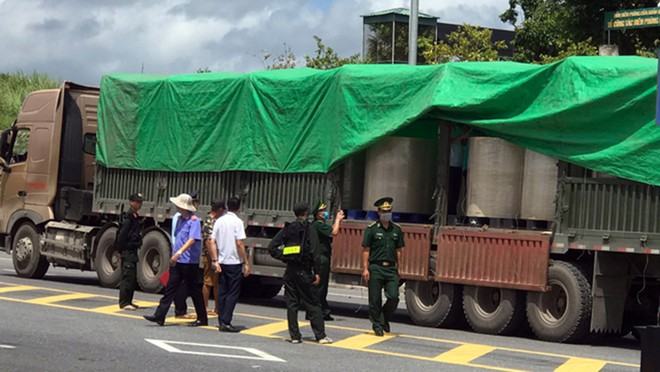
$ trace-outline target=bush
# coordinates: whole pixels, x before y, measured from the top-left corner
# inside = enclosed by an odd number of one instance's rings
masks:
[[[16,118],[24,99],[30,92],[41,89],[55,88],[59,85],[58,81],[51,78],[48,75],[39,73],[26,74],[22,72],[17,72],[8,74],[0,73],[0,129],[4,129],[10,126]]]

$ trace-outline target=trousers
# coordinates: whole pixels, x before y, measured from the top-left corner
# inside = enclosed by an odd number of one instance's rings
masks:
[[[155,317],[160,320],[164,320],[177,293],[182,286],[186,287],[187,292],[192,298],[197,316],[197,320],[203,322],[208,322],[207,315],[203,301],[201,289],[198,284],[198,264],[184,264],[178,263],[170,269],[170,277],[163,296],[155,313]]]
[[[291,339],[301,339],[301,335],[298,322],[298,312],[301,307],[305,309],[310,320],[311,327],[317,340],[319,340],[326,337],[322,310],[319,297],[318,288],[313,285],[313,278],[312,273],[308,270],[288,267],[285,273],[284,278],[285,293],[287,306],[287,314],[288,326]]]

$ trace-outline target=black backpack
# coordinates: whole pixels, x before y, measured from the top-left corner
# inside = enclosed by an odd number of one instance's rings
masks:
[[[302,223],[297,221],[290,223],[286,223],[284,227],[271,241],[269,245],[269,252],[272,257],[285,263],[296,263],[303,264],[309,254],[311,242],[311,232],[309,223]]]

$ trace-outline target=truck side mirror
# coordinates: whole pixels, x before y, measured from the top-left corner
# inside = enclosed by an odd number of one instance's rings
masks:
[[[96,151],[96,136],[95,134],[91,134],[87,133],[89,134],[85,134],[83,142],[83,153],[91,155],[95,155]]]

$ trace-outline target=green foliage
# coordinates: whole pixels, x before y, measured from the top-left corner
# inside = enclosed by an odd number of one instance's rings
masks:
[[[624,9],[651,7],[657,7],[657,0],[627,0],[621,1],[607,0],[603,1],[583,0],[509,0],[509,9],[500,15],[501,20],[516,25],[515,47],[516,51],[514,59],[526,62],[549,62],[572,55],[588,55],[597,54],[598,45],[607,43],[606,33],[603,29],[604,25],[604,16],[606,12]],[[642,29],[611,32],[611,43],[618,45],[620,54],[625,55],[649,55],[657,44],[658,28]]]
[[[196,70],[196,73],[208,73],[212,72],[209,67],[201,67]]]
[[[296,57],[291,48],[285,43],[283,43],[283,51],[278,55],[273,57],[272,53],[266,52],[263,53],[263,62],[266,69],[271,70],[284,69],[295,68],[297,64]]]
[[[313,57],[308,55],[305,56],[306,66],[312,68],[320,69],[324,70],[339,67],[346,64],[354,64],[361,63],[361,59],[359,54],[355,54],[348,57],[342,57],[338,56],[334,49],[324,44],[321,38],[315,35],[314,37],[317,48]]]
[[[408,24],[398,23],[393,24],[388,22],[387,23],[369,24],[367,30],[367,46],[365,60],[369,63],[408,63],[408,56],[409,50],[408,45],[409,33]],[[434,39],[435,27],[420,25],[418,31],[418,45],[425,39]],[[418,48],[418,63],[423,64],[427,63],[421,52],[421,48]],[[394,41],[392,29],[394,25]]]
[[[0,129],[4,129],[10,126],[16,118],[23,101],[28,94],[33,91],[43,89],[55,88],[59,85],[58,81],[51,78],[45,74],[36,73],[28,74],[21,72],[6,74],[0,72]]]
[[[498,51],[507,47],[504,41],[492,42],[492,30],[475,26],[464,24],[455,31],[448,35],[446,42],[442,41],[434,42],[433,38],[426,37],[421,40],[419,45],[423,56],[427,63],[434,64],[447,62],[455,60],[466,61],[493,61],[498,59]]]

